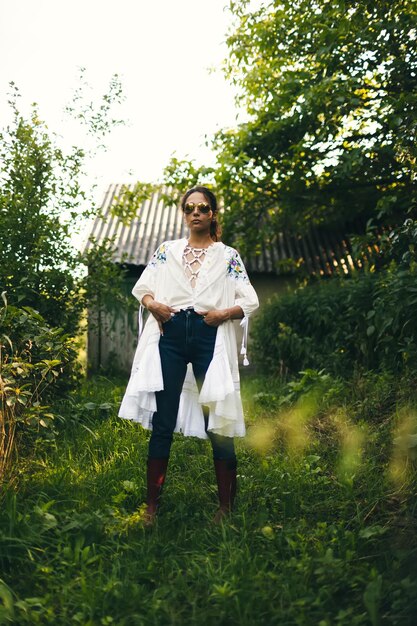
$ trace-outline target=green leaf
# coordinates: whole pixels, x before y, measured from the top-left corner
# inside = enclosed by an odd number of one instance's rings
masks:
[[[380,622],[379,609],[381,601],[382,591],[382,576],[378,574],[377,578],[369,582],[367,586],[363,596],[365,605],[369,615],[371,622],[372,626],[379,626]]]
[[[359,531],[359,536],[364,539],[368,539],[372,537],[379,536],[383,535],[387,530],[387,528],[385,528],[379,525],[372,525],[374,526],[369,526]]]
[[[0,578],[0,598],[1,602],[0,607],[0,613],[1,623],[6,623],[13,620],[15,615],[14,610],[14,604],[12,592],[5,582]]]

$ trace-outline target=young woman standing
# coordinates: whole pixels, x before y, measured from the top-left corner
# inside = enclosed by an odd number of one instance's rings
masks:
[[[207,187],[197,186],[184,194],[181,204],[190,237],[165,242],[160,245],[131,292],[151,314],[140,337],[133,363],[131,376],[119,412],[120,417],[136,421],[152,431],[149,443],[147,467],[147,500],[146,523],[154,522],[167,469],[173,432],[181,432],[185,435],[211,439],[220,506],[214,520],[218,522],[231,511],[236,493],[236,472],[237,464],[233,437],[246,435],[240,393],[237,349],[233,319],[241,319],[244,328],[241,354],[247,363],[245,342],[249,315],[258,308],[258,299],[237,251],[219,241],[218,209],[215,195]]]

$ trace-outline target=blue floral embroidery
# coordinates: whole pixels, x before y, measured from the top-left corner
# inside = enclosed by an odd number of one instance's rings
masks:
[[[167,259],[166,257],[167,247],[165,243],[163,243],[158,247],[148,265],[149,268],[156,268],[157,264],[160,263],[165,263]]]
[[[233,248],[228,248],[227,271],[227,275],[232,278],[236,280],[242,280],[245,282],[249,282],[249,280],[245,268],[241,259],[239,255]]]

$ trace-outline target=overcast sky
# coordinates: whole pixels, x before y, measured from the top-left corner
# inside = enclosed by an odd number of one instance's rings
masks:
[[[120,74],[126,99],[117,113],[130,121],[129,126],[116,128],[108,142],[109,150],[91,165],[91,174],[96,177],[101,190],[111,182],[127,182],[133,178],[148,181],[156,180],[173,151],[180,157],[188,155],[200,162],[210,163],[210,151],[203,147],[205,135],[211,136],[217,129],[236,125],[236,112],[233,88],[224,79],[220,66],[227,53],[225,38],[233,17],[226,8],[227,0],[72,0],[0,0],[0,114],[2,127],[8,116],[7,97],[8,83],[13,80],[22,92],[24,106],[35,101],[39,104],[40,115],[52,129],[62,133],[66,140],[83,145],[83,135],[75,135],[63,121],[63,109],[76,86],[80,67],[85,67],[87,78],[97,97],[104,92],[112,73]]]

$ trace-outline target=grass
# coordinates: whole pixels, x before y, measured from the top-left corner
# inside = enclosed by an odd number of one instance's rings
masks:
[[[310,371],[296,383],[281,386],[272,381],[244,379],[244,393],[248,422],[248,437],[238,443],[239,487],[237,508],[228,522],[217,528],[210,522],[216,508],[216,488],[208,442],[176,435],[157,527],[145,530],[142,522],[148,432],[115,416],[124,385],[101,377],[88,382],[74,398],[58,406],[64,419],[53,442],[39,439],[35,452],[22,457],[14,469],[15,481],[3,496],[0,518],[0,623],[24,625],[185,625],[189,624],[226,625],[414,625],[417,608],[415,493],[413,446],[415,401],[405,380],[399,387],[390,379],[370,374],[348,384]]]

